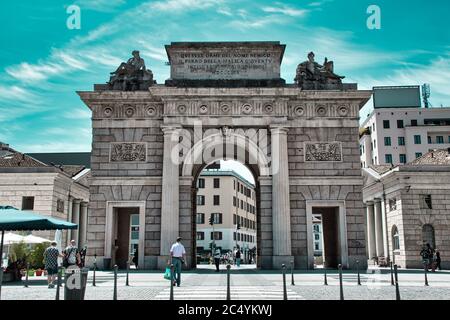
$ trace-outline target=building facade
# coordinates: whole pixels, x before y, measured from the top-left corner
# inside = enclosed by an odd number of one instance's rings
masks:
[[[450,108],[420,108],[416,107],[402,108],[396,107],[394,108],[375,108],[374,110],[361,126],[360,148],[361,166],[366,168],[372,165],[387,165],[391,164],[395,165],[404,164],[424,155],[431,150],[450,147]]]
[[[375,166],[363,169],[365,180],[363,195],[367,210],[367,220],[368,258],[376,260],[392,261],[403,268],[423,268],[420,252],[423,244],[428,243],[441,254],[443,268],[450,268],[450,149],[444,149],[430,152],[407,164],[395,167]]]
[[[211,252],[211,243],[220,248],[222,252],[233,251],[238,248],[245,252],[256,249],[256,218],[257,214],[256,209],[256,197],[255,186],[234,171],[218,170],[207,170],[202,172],[198,180],[196,224],[197,230],[197,252],[207,251]],[[209,220],[212,214],[213,218],[213,226],[210,225]]]
[[[330,267],[336,267],[339,262],[346,268],[355,268],[357,260],[366,262],[365,219],[362,198],[362,180],[359,156],[358,131],[359,109],[370,99],[371,91],[357,90],[356,84],[344,84],[332,70],[332,63],[321,69],[310,52],[308,60],[299,64],[295,83],[287,84],[279,75],[285,46],[277,42],[215,42],[201,43],[176,43],[166,46],[172,76],[163,84],[151,83],[149,70],[137,70],[132,81],[120,74],[126,69],[118,70],[107,84],[94,86],[94,91],[77,92],[92,112],[93,133],[88,235],[91,252],[87,262],[92,262],[95,252],[99,267],[109,267],[128,258],[129,231],[120,232],[119,228],[127,225],[131,213],[139,215],[139,265],[147,269],[163,269],[166,265],[170,247],[178,236],[182,236],[187,251],[189,267],[195,268],[195,222],[197,188],[197,178],[206,166],[220,159],[237,159],[248,167],[255,178],[257,235],[257,266],[266,269],[278,268],[293,260],[296,268],[314,268],[313,214],[320,208],[324,222],[331,224],[329,241]]]
[[[89,184],[90,169],[75,164],[55,166],[40,161],[35,158],[19,152],[13,149],[6,144],[0,142],[0,204],[12,206],[18,209],[34,211],[37,213],[72,222],[79,225],[79,229],[63,231],[62,245],[68,244],[71,239],[75,240],[80,247],[87,245],[87,232],[88,218]],[[33,233],[53,241],[55,231],[34,231]]]

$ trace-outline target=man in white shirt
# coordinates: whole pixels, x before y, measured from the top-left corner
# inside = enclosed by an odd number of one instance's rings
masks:
[[[174,286],[176,282],[177,287],[179,287],[181,282],[181,273],[182,265],[185,264],[186,256],[186,252],[184,247],[181,243],[182,238],[178,236],[176,243],[173,244],[170,250],[170,263],[174,265],[174,273],[175,281],[174,279],[173,284]]]

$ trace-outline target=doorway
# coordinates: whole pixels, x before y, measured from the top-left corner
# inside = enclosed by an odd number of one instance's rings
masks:
[[[126,269],[127,263],[131,261],[134,250],[139,245],[139,208],[116,208],[115,213],[116,217],[115,236],[115,246],[114,263],[121,269]]]
[[[326,268],[337,269],[339,264],[342,264],[343,268],[348,268],[348,249],[346,231],[345,209],[344,204],[340,202],[318,201],[307,201],[308,245],[308,264],[310,269],[321,268]]]

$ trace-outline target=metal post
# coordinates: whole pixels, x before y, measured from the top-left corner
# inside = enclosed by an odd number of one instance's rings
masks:
[[[394,273],[395,279],[396,295],[396,300],[401,300],[400,297],[399,287],[398,282],[397,265],[395,263],[394,266]]]
[[[291,261],[291,285],[295,285],[294,278],[294,261]]]
[[[342,273],[342,266],[340,263],[338,266],[339,271],[339,275],[340,291],[340,300],[344,300],[343,286]]]
[[[359,263],[358,259],[356,262],[357,270],[357,284],[360,285],[361,285],[360,276]]]
[[[424,272],[425,282],[425,286],[429,286],[428,281],[427,275],[428,271],[428,267],[426,262],[424,262]]]
[[[172,263],[170,266],[171,277],[170,286],[170,300],[174,300],[173,292],[174,280],[174,266]]]
[[[114,265],[114,287],[113,296],[113,300],[117,300],[117,274],[118,266],[116,265]]]
[[[57,283],[56,294],[55,300],[60,300],[60,295],[61,279],[61,274],[62,268],[60,267],[58,267],[57,279]]]
[[[390,261],[390,265],[391,279],[391,285],[393,286],[395,285],[394,280],[393,267],[393,263],[394,262]]]
[[[130,262],[127,262],[126,266],[127,270],[126,277],[126,286],[129,286],[129,276]]]
[[[282,264],[283,283],[283,300],[288,300],[287,296],[286,279],[286,268],[285,264]]]
[[[28,286],[28,280],[29,276],[28,274],[30,265],[27,261],[26,268],[26,274],[24,287],[27,288]]]
[[[324,285],[328,285],[327,280],[327,268],[324,264]]]
[[[226,300],[231,300],[230,287],[230,268],[231,268],[230,264],[227,264],[226,269],[227,267],[227,293]]]
[[[93,278],[93,286],[96,286],[96,277],[97,261],[96,263],[97,259],[97,256],[98,255],[94,254],[94,261],[93,265],[94,263]]]

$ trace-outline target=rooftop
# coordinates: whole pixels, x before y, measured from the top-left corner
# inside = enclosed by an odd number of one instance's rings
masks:
[[[446,149],[440,149],[431,151],[412,161],[405,165],[408,165],[406,166],[427,165],[450,165],[450,148]]]
[[[247,185],[247,187],[251,188],[255,188],[255,185],[234,171],[232,170],[205,170],[199,175],[202,176],[232,176],[240,180]]]

